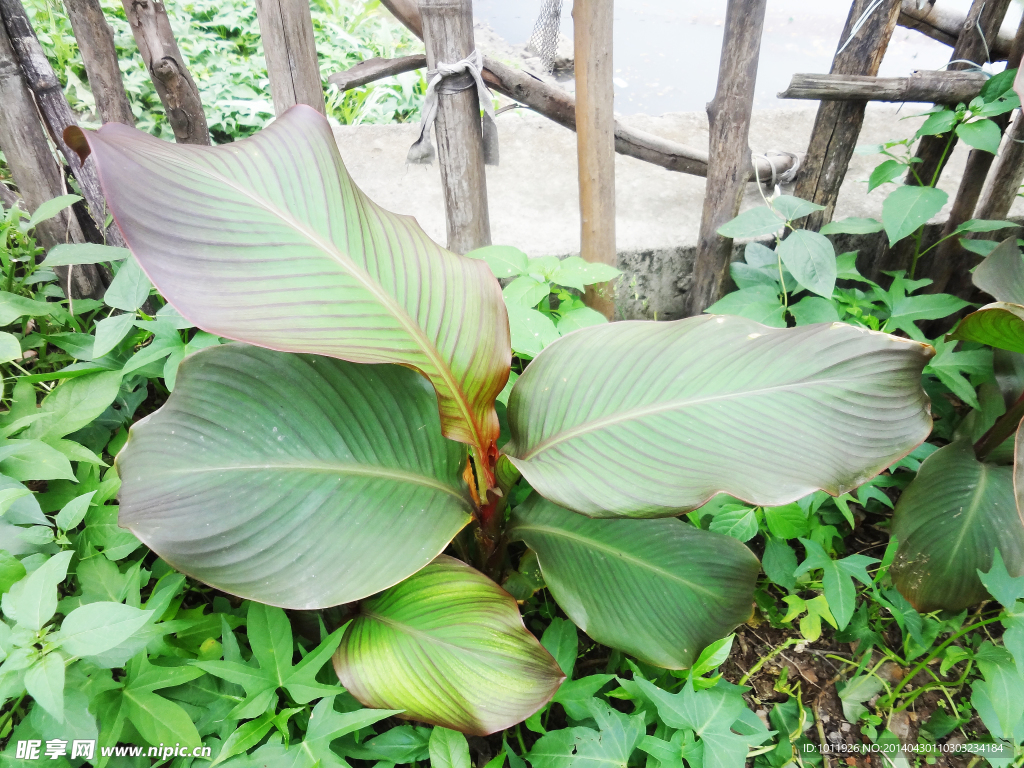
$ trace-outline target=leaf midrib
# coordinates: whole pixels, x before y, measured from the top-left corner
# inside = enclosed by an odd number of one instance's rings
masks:
[[[625,560],[685,586],[714,598],[720,597],[712,591],[698,584],[694,583],[658,566],[640,559],[635,556],[594,539],[561,529],[534,524],[523,524],[514,526],[513,531],[534,531],[562,537],[611,554],[621,560]]]
[[[190,474],[236,471],[265,471],[280,470],[324,473],[395,480],[442,491],[458,499],[464,506],[469,507],[469,502],[460,491],[434,478],[400,470],[355,464],[305,463],[269,463],[239,464],[163,470],[161,474]]]
[[[636,420],[667,411],[677,410],[712,402],[751,397],[798,388],[803,389],[819,386],[848,383],[853,379],[825,379],[811,382],[801,382],[765,388],[692,399],[677,399],[654,405],[631,409],[583,423],[540,442],[526,454],[516,457],[521,460],[528,460],[560,443],[631,420]]]
[[[367,273],[331,242],[324,240],[311,230],[303,226],[293,217],[209,167],[201,166],[211,175],[281,220],[337,261],[342,267],[347,269],[382,305],[396,317],[421,350],[433,364],[450,391],[474,437],[475,443],[483,449],[484,444],[466,397],[457,383],[453,373],[440,354],[435,344],[430,341],[423,330],[393,298],[371,279]]]
[[[363,612],[363,616],[386,625],[399,632],[404,633],[432,644],[442,646],[454,654],[461,653],[467,653],[477,658],[486,660],[493,657],[484,652],[478,651],[469,647],[448,642],[426,632],[379,613],[367,610]]]
[[[955,560],[967,532],[977,515],[989,481],[989,469],[985,464],[979,462],[980,473],[977,485],[973,493],[968,509],[960,527],[960,531],[951,549],[950,559]]]

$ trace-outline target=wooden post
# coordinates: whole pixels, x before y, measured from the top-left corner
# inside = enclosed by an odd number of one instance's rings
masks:
[[[446,211],[448,249],[460,254],[491,243],[479,99],[470,74],[446,79],[437,87],[438,111],[434,126]],[[453,64],[467,57],[475,49],[471,0],[420,0],[419,6],[422,20],[428,69],[436,69],[438,62]]]
[[[134,127],[135,121],[124,87],[111,28],[106,22],[98,0],[65,0],[65,5],[87,74],[90,88],[95,98],[102,123],[117,122]]]
[[[0,144],[27,211],[34,211],[42,202],[65,193],[60,169],[52,154],[40,121],[32,95],[26,83],[4,23],[0,19],[0,105]],[[47,249],[64,242],[83,242],[84,238],[77,219],[66,210],[57,216],[36,226],[35,234],[41,244]],[[97,269],[89,265],[70,270],[72,298],[99,298],[105,290]],[[63,287],[68,290],[69,268],[58,268],[57,273]]]
[[[581,221],[581,257],[587,261],[615,266],[617,261],[615,233],[615,136],[613,66],[613,0],[575,0],[573,7],[576,96],[575,111],[577,138],[579,198]],[[585,302],[611,320],[614,315],[615,305],[612,282],[587,287]]]
[[[319,69],[310,8],[308,0],[256,0],[257,16],[263,42],[275,112],[279,115],[296,104],[306,104],[326,115],[324,92]]]
[[[964,16],[948,9],[943,2],[925,2],[921,8],[917,8],[919,0],[902,0],[902,5],[898,25],[918,31],[926,36],[950,46],[956,45],[959,35],[965,24]],[[1008,36],[996,35],[987,39],[992,61],[1005,60],[1012,49],[1012,41]]]
[[[21,201],[20,197],[4,183],[0,180],[0,207],[6,209],[10,209],[18,205]]]
[[[930,292],[937,293],[951,291],[958,294],[971,289],[970,269],[977,263],[976,255],[966,251],[961,245],[958,237],[951,237],[941,243],[926,257],[922,266],[922,276],[930,277],[934,282],[926,289]],[[948,218],[941,234],[943,238],[950,236],[960,225],[972,218],[982,192],[995,157],[992,153],[972,148],[969,154],[958,191]],[[1024,49],[1024,19],[1022,19],[1015,40],[1014,48],[1008,58],[1007,68],[1019,67]],[[1001,133],[1005,133],[1010,119],[1010,112],[991,118],[998,126]]]
[[[843,181],[863,124],[866,102],[848,101],[844,102],[822,102],[819,106],[806,158],[797,179],[796,196],[824,206],[824,210],[812,213],[804,222],[805,229],[817,230],[823,224],[831,220]],[[876,76],[896,24],[900,9],[900,0],[886,0],[869,15],[860,30],[854,34],[855,26],[863,14],[873,4],[873,0],[854,0],[840,39],[840,47],[835,54],[831,70],[832,74]]]
[[[165,8],[159,0],[121,0],[136,43],[163,106],[177,143],[210,145],[208,125],[197,87],[186,66],[173,34]]]
[[[728,0],[716,95],[707,107],[710,133],[709,167],[692,286],[686,300],[686,315],[698,315],[722,296],[728,283],[733,240],[718,235],[717,229],[737,215],[751,167],[751,155],[748,140],[766,0]]]
[[[0,12],[13,49],[28,86],[34,95],[36,103],[54,142],[61,151],[68,166],[75,175],[98,230],[103,233],[108,244],[124,247],[125,243],[117,226],[103,227],[107,217],[106,205],[93,164],[84,165],[76,152],[65,144],[63,135],[66,128],[78,124],[64,96],[59,82],[36,37],[20,0],[0,0]]]
[[[954,47],[948,70],[965,70],[969,65],[963,62],[985,63],[991,53],[986,47],[987,41],[995,41],[1011,0],[974,0]],[[922,162],[913,164],[916,175],[908,173],[904,183],[916,186],[918,177],[923,184],[930,184],[933,178],[937,178],[951,153],[946,151],[948,136],[923,136],[917,148],[916,157]],[[953,145],[957,142],[954,136]]]

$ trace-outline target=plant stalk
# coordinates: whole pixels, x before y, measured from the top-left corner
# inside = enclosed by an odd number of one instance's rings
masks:
[[[1024,415],[1024,393],[1003,416],[1001,416],[989,431],[980,438],[974,446],[974,450],[977,460],[983,461],[1000,445],[1011,435],[1016,431]]]

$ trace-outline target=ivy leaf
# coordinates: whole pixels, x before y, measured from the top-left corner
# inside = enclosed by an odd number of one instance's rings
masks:
[[[335,695],[323,697],[312,710],[304,739],[298,748],[309,757],[309,766],[314,766],[319,762],[321,768],[347,768],[348,764],[330,749],[330,745],[334,740],[372,725],[400,712],[395,710],[360,709],[352,712],[340,713],[334,709]]]
[[[923,340],[923,334],[914,323],[919,320],[927,320],[943,318],[969,305],[969,303],[949,294],[924,294],[916,296],[905,296],[893,299],[891,314],[884,327],[885,332],[891,332],[901,329],[914,339]]]
[[[610,674],[597,674],[574,680],[568,680],[562,684],[551,701],[561,704],[569,718],[578,721],[586,719],[589,715],[588,704],[605,685],[615,677]]]
[[[656,686],[638,675],[634,675],[634,681],[648,698],[655,704],[660,718],[668,727],[693,730],[703,744],[703,768],[733,768],[744,763],[750,739],[734,732],[733,725],[747,707],[741,694],[745,688],[722,683],[706,690],[696,691],[690,677],[681,693],[671,694]]]
[[[588,711],[600,730],[584,727],[574,727],[550,732],[540,738],[526,756],[535,768],[582,768],[586,766],[608,768],[626,768],[630,756],[645,734],[644,718],[642,714],[628,716],[613,710],[607,703],[594,698],[588,704]]]
[[[247,696],[228,716],[233,718],[255,717],[263,712],[277,689],[283,686],[297,703],[304,704],[320,697],[337,694],[340,688],[317,683],[315,678],[320,669],[328,662],[341,641],[344,628],[335,631],[297,665],[292,666],[293,638],[290,622],[282,609],[250,601],[247,622],[248,634],[256,666],[232,661],[193,661],[193,665],[220,678],[242,686]]]
[[[924,372],[933,374],[961,400],[976,409],[981,409],[975,388],[963,374],[992,375],[992,351],[986,349],[955,352],[956,343],[936,340],[935,345],[937,354],[925,367]]]
[[[853,577],[866,584],[870,584],[871,580],[866,573],[866,566],[878,560],[860,555],[853,555],[838,562],[831,559],[820,544],[812,540],[800,538],[807,552],[807,558],[795,573],[797,577],[809,571],[821,569],[823,573],[822,580],[825,598],[838,630],[845,629],[853,615],[856,601],[856,592],[853,582]]]
[[[1001,551],[996,547],[993,556],[992,566],[987,573],[978,569],[978,575],[982,583],[992,596],[1009,611],[1013,610],[1017,600],[1024,598],[1024,575],[1015,577],[1010,575],[1004,563]]]

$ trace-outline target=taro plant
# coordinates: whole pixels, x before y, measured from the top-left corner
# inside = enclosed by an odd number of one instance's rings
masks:
[[[756,505],[784,506],[820,488],[838,496],[863,483],[923,442],[932,426],[920,373],[933,351],[922,343],[840,323],[773,329],[743,317],[703,316],[672,322],[621,322],[583,327],[548,344],[525,368],[507,398],[507,444],[495,404],[511,373],[509,322],[499,283],[485,260],[454,255],[430,241],[413,219],[385,211],[366,198],[347,175],[327,120],[309,107],[297,106],[252,138],[215,148],[169,144],[120,124],[66,136],[82,155],[93,154],[114,219],[143,270],[180,314],[212,335],[242,342],[207,347],[184,358],[167,404],[135,425],[115,464],[121,479],[120,522],[176,568],[224,591],[276,606],[306,610],[346,604],[352,612],[333,660],[341,681],[362,703],[469,733],[490,734],[530,716],[556,692],[564,673],[523,624],[514,599],[498,586],[524,541],[559,606],[590,637],[662,668],[688,668],[707,645],[750,616],[759,562],[739,540],[675,519],[722,491]]]

